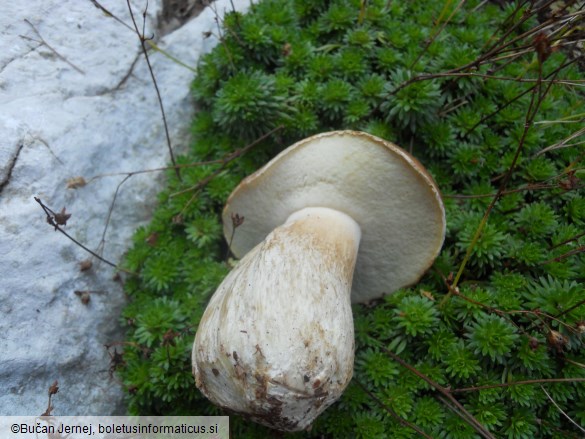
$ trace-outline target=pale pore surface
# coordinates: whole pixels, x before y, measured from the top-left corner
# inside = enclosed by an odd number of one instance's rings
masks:
[[[233,238],[232,250],[236,256],[243,256],[277,226],[283,223],[293,212],[308,207],[326,207],[345,213],[358,223],[362,236],[353,284],[352,302],[366,302],[416,282],[430,266],[441,248],[445,230],[445,216],[439,192],[433,180],[416,159],[397,146],[368,134],[350,131],[339,131],[320,134],[299,142],[285,150],[260,170],[243,181],[229,198],[223,215],[225,236],[229,239],[232,229],[231,215],[236,213],[246,218]]]

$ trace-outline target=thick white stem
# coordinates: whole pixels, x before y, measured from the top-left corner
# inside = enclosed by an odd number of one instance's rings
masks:
[[[246,416],[273,428],[290,431],[306,429],[319,414],[340,396],[352,377],[354,356],[354,336],[350,297],[353,273],[361,235],[360,228],[353,219],[341,212],[325,208],[306,208],[294,213],[242,259],[217,289],[201,320],[193,348],[193,369],[198,388],[215,404]]]

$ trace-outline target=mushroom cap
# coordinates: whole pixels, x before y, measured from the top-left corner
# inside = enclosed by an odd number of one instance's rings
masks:
[[[231,250],[236,257],[242,257],[259,243],[274,229],[283,224],[292,213],[307,207],[325,207],[343,212],[353,218],[361,228],[362,235],[353,280],[351,299],[353,303],[364,303],[415,283],[433,263],[442,246],[445,234],[445,211],[437,185],[422,165],[408,153],[390,142],[365,133],[353,131],[335,131],[316,135],[300,141],[283,151],[258,171],[244,179],[230,195],[223,211],[224,236],[231,244]],[[245,219],[232,234],[235,213]]]

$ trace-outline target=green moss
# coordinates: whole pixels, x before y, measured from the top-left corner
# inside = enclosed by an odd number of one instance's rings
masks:
[[[323,130],[360,129],[409,148],[434,175],[445,197],[448,224],[444,250],[420,284],[398,292],[370,306],[354,306],[356,346],[355,378],[339,401],[318,418],[311,431],[292,436],[336,438],[417,437],[416,433],[388,413],[387,408],[435,438],[479,438],[473,427],[450,409],[436,389],[389,357],[387,350],[398,355],[420,373],[448,389],[496,438],[575,437],[579,433],[560,410],[578,422],[585,423],[585,384],[578,382],[509,385],[515,381],[585,377],[583,339],[585,321],[584,252],[585,199],[583,195],[582,146],[577,143],[539,155],[543,149],[566,139],[576,130],[573,123],[552,123],[583,111],[583,94],[577,86],[552,84],[529,132],[523,131],[534,82],[468,77],[432,77],[420,81],[417,75],[439,73],[469,63],[523,18],[523,9],[510,4],[503,9],[476,1],[467,2],[426,51],[422,50],[436,30],[436,18],[450,16],[455,3],[443,12],[444,2],[263,0],[255,3],[248,14],[227,13],[223,42],[201,60],[192,90],[200,109],[192,125],[194,140],[190,153],[178,159],[181,164],[223,159],[278,126],[283,128],[231,162],[182,168],[182,182],[171,171],[151,224],[138,230],[124,266],[138,274],[125,282],[130,303],[123,314],[129,341],[119,373],[129,393],[130,411],[135,414],[220,414],[194,387],[189,350],[207,301],[230,268],[219,214],[226,199],[238,182],[294,141]],[[504,59],[477,67],[476,72],[496,71],[499,77],[533,79],[539,74],[533,52],[510,61]],[[475,237],[480,221],[514,160],[520,142],[524,143],[516,166],[482,233]],[[232,416],[234,438],[270,437],[268,430]],[[455,294],[447,286],[470,248],[470,257]],[[557,51],[542,65],[545,76],[567,60]],[[581,79],[575,65],[560,71],[558,78]],[[518,27],[520,33],[537,24],[534,17]],[[479,385],[487,388],[454,392]],[[560,408],[554,407],[544,389]],[[531,48],[531,39],[521,42]]]

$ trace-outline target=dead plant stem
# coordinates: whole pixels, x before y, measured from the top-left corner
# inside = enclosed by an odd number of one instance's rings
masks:
[[[540,106],[553,83],[549,83],[544,92],[542,92],[542,82],[540,81],[531,88],[531,99],[526,114],[525,119],[524,128],[512,161],[508,170],[505,174],[497,192],[487,208],[481,221],[474,235],[452,284],[453,289],[455,289],[460,279],[471,256],[473,250],[487,223],[489,216],[495,205],[504,192],[507,186],[522,151],[526,137],[533,123]],[[441,302],[440,306],[443,306],[451,296],[452,293],[451,288]],[[555,77],[567,63],[565,63],[553,72]],[[540,65],[538,78],[542,78],[542,63]]]
[[[209,181],[223,170],[232,161],[248,152],[252,148],[265,139],[276,132],[284,128],[284,126],[280,125],[249,144],[245,147],[237,150],[227,156],[216,163],[220,163],[221,165],[213,174],[207,177],[195,185],[170,195],[172,197],[174,197],[188,192],[201,190],[200,189],[204,186],[209,183]]]
[[[553,23],[557,20],[564,17],[558,17],[560,18],[550,19],[545,22],[540,24],[507,42],[501,45],[507,36],[511,33],[512,29],[499,39],[485,54],[481,55],[474,60],[464,65],[440,74],[442,77],[456,73],[461,73],[473,68],[477,68],[481,65],[493,61],[494,57],[503,52],[510,46],[523,39],[538,32],[547,26]],[[395,94],[399,91],[415,82],[437,78],[436,74],[422,74],[414,77],[404,82],[394,89],[391,93]],[[539,10],[545,8],[546,4],[539,8]],[[550,0],[547,4],[553,2]],[[527,17],[524,21],[525,21],[529,18]]]
[[[27,18],[23,20],[29,25],[40,40],[40,41],[35,40],[32,38],[21,35],[21,38],[28,40],[33,41],[45,46],[56,56],[61,60],[73,68],[73,69],[82,74],[85,75],[85,72],[80,68],[75,65],[62,55],[54,48],[44,39],[36,28]]]
[[[414,424],[411,423],[398,415],[391,407],[386,404],[372,392],[363,384],[358,380],[354,377],[354,382],[372,399],[381,407],[393,417],[402,425],[412,429],[418,433],[425,438],[432,439],[432,436],[430,436]]]
[[[444,21],[439,29],[433,34],[431,38],[429,38],[423,49],[417,57],[409,67],[410,70],[412,70],[420,60],[427,51],[431,45],[438,37],[445,28],[450,22],[453,17],[461,7],[462,7],[466,0],[461,0],[452,12],[448,18]],[[450,3],[450,0],[448,0],[447,3]],[[448,7],[446,3],[445,8]],[[438,23],[434,26],[436,26],[440,23]],[[441,13],[442,18],[443,13]]]
[[[581,382],[585,382],[585,378],[577,378],[556,378],[544,379],[526,380],[504,383],[488,385],[468,387],[466,388],[452,389],[451,392],[454,393],[459,393],[472,392],[490,389],[499,388],[509,387],[517,385],[528,385],[532,384],[553,383],[562,383]]]
[[[102,254],[105,244],[105,239],[113,211],[119,191],[123,183],[129,179],[133,175],[129,173],[125,178],[121,180],[117,186],[113,197],[109,207],[104,228],[101,239],[96,252],[96,253]]]
[[[149,45],[149,47],[158,52],[169,59],[194,73],[198,73],[197,72],[196,68],[189,66],[166,51],[162,49],[150,39],[144,42]],[[96,0],[90,0],[95,7],[99,9],[107,16],[112,18],[119,23],[134,33],[136,31],[133,28],[116,16]]]
[[[395,361],[413,373],[433,387],[440,393],[459,411],[459,415],[474,427],[475,430],[485,438],[494,439],[494,436],[470,413],[466,410],[464,406],[455,399],[448,388],[443,387],[422,373],[395,354],[383,346],[382,350]]]
[[[101,261],[120,271],[133,275],[137,274],[122,268],[91,250],[71,236],[58,225],[53,220],[55,213],[42,202],[39,197],[34,197],[35,201],[41,206],[47,216],[47,221],[55,230],[60,232],[77,245]]]
[[[213,172],[212,174],[200,181],[194,186],[170,195],[172,197],[188,192],[194,192],[179,214],[181,216],[184,212],[195,200],[200,190],[206,186],[209,182],[223,171],[231,161],[244,154],[263,140],[284,127],[282,124],[262,136],[242,149],[235,151],[224,160],[218,169]]]
[[[173,151],[165,112],[161,94],[151,65],[145,43],[147,39],[145,36],[144,30],[146,18],[146,13],[148,6],[148,1],[143,13],[143,29],[141,33],[136,22],[130,1],[131,0],[127,0],[127,4],[136,35],[138,36],[140,43],[148,68],[156,93],[163,121],[167,144],[172,164],[175,166],[175,170],[178,180],[182,181],[179,169],[176,166],[176,162]]]

